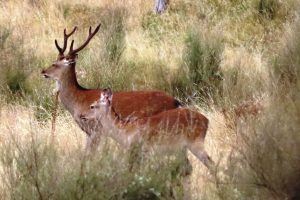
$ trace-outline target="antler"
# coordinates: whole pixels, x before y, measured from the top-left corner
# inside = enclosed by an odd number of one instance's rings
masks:
[[[67,46],[67,41],[70,36],[76,31],[77,27],[76,25],[73,30],[68,34],[66,33],[66,29],[64,29],[64,44],[62,49],[58,44],[57,40],[55,38],[55,43],[56,47],[58,50],[60,55],[63,55],[65,50],[66,50]]]
[[[79,47],[77,49],[73,50],[74,40],[72,40],[70,47],[69,53],[68,54],[69,56],[74,55],[75,55],[80,51],[86,46],[87,46],[90,41],[99,30],[101,25],[100,23],[92,33],[92,27],[89,28],[89,33],[88,37],[84,43]]]

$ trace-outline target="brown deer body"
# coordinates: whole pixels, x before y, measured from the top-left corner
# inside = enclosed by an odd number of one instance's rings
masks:
[[[132,120],[123,120],[114,108],[112,103],[113,101],[111,90],[107,89],[101,92],[101,95],[99,100],[91,105],[91,110],[87,113],[81,115],[81,118],[85,120],[97,120],[102,125],[107,136],[111,137],[127,149],[134,144],[139,143],[148,146],[158,145],[165,149],[181,149],[188,148],[203,164],[209,168],[213,167],[213,162],[205,151],[203,146],[206,133],[208,126],[208,120],[206,117],[199,113],[186,108],[179,108],[165,111],[153,116]]]
[[[101,90],[90,89],[86,89],[80,86],[77,80],[75,69],[77,53],[84,48],[98,31],[100,27],[100,25],[92,32],[91,26],[89,30],[89,35],[86,41],[81,46],[74,50],[73,48],[74,40],[71,42],[69,53],[65,55],[64,53],[67,47],[67,39],[76,31],[77,27],[75,27],[68,35],[64,29],[64,43],[62,49],[55,39],[55,44],[59,52],[57,60],[48,68],[42,71],[45,78],[50,78],[56,80],[58,86],[59,98],[63,105],[71,114],[81,129],[87,133],[87,147],[97,141],[92,141],[96,134],[100,133],[102,128],[95,124],[93,120],[89,121],[84,121],[80,119],[80,113],[88,112],[90,104],[97,100],[100,94]],[[165,94],[165,93],[157,91],[132,91],[130,92],[119,92],[115,94],[113,105],[120,115],[124,118],[138,118],[153,115],[163,111],[179,107],[180,103],[172,97]]]

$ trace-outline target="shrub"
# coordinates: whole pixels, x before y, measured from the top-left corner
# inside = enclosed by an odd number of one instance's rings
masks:
[[[20,94],[24,88],[26,91],[26,79],[27,77],[24,71],[19,69],[12,69],[7,71],[5,75],[6,79],[5,81],[7,85],[9,90],[15,95],[18,93]]]
[[[185,43],[185,50],[183,56],[183,68],[186,68],[187,70],[189,82],[188,89],[189,87],[190,92],[195,90],[200,92],[200,94],[207,98],[216,94],[220,93],[222,89],[221,85],[222,77],[222,73],[220,68],[221,58],[223,46],[219,38],[215,38],[211,36],[211,38],[205,37],[194,31],[189,31]]]
[[[280,84],[277,86],[281,85],[287,89],[292,88],[294,88],[295,84],[297,84],[299,80],[300,70],[299,68],[300,64],[300,40],[298,36],[299,36],[300,32],[300,20],[298,19],[292,27],[288,27],[284,42],[285,42],[283,47],[277,58],[275,58],[273,72],[272,71],[274,78],[274,84]]]
[[[128,81],[133,75],[133,66],[121,60],[123,53],[126,47],[125,40],[125,26],[126,10],[122,8],[107,8],[103,15],[101,17],[101,24],[102,22],[101,31],[99,37],[94,37],[94,43],[101,47],[94,50],[87,50],[88,53],[83,56],[84,60],[83,67],[85,71],[89,76],[85,78],[84,83],[89,87],[110,87],[115,90],[127,89],[130,84]],[[97,43],[97,39],[100,39],[101,44]]]
[[[11,103],[18,102],[18,103],[32,106],[33,104],[36,109],[36,116],[40,119],[48,119],[51,107],[50,96],[51,95],[50,88],[45,86],[47,83],[42,79],[40,75],[40,70],[35,66],[39,66],[45,64],[42,60],[36,57],[33,49],[26,47],[25,40],[20,36],[13,36],[13,29],[2,29],[0,26],[1,41],[1,45],[4,47],[0,53],[0,85],[1,83],[0,91],[5,101]],[[38,78],[31,75],[36,73],[40,77]]]
[[[31,89],[27,84],[27,80],[30,74],[30,66],[34,60],[34,56],[29,56],[24,52],[26,52],[23,46],[24,42],[22,38],[12,39],[14,38],[8,38],[9,36],[7,31],[4,31],[5,35],[1,37],[3,49],[0,53],[0,60],[1,58],[0,69],[1,73],[0,78],[0,82],[4,89],[9,89],[8,93],[12,93],[13,95],[25,93],[30,93]],[[27,50],[27,52],[29,51],[31,50]]]
[[[252,63],[248,63],[247,62],[248,66],[244,66],[244,65],[229,69],[223,71],[222,91],[222,95],[217,98],[215,102],[216,104],[220,105],[224,108],[232,108],[246,101],[259,100],[268,89],[268,83],[265,79],[265,74],[259,72],[251,71],[251,73],[246,73],[250,71],[249,69],[245,69],[245,67],[254,67],[250,65]]]
[[[121,151],[113,150],[109,143],[104,141],[101,145],[98,152],[92,157],[87,155],[79,149],[73,150],[71,154],[65,154],[66,149],[62,146],[53,145],[42,131],[36,123],[29,126],[32,128],[24,141],[25,133],[10,132],[7,135],[11,134],[4,143],[1,143],[0,147],[1,179],[4,184],[0,186],[7,192],[6,196],[16,199],[44,199],[50,196],[54,199],[150,199],[182,199],[182,191],[181,178],[178,172],[178,167],[183,163],[177,158],[177,154],[164,156],[166,155],[153,154],[147,157],[144,157],[140,168],[133,173],[128,171],[127,161],[126,159],[127,155]],[[13,127],[8,131],[15,131]]]
[[[300,199],[299,189],[300,190],[299,180],[300,176],[299,170],[300,162],[299,158],[300,144],[300,138],[299,134],[300,126],[300,103],[299,99],[300,89],[300,83],[298,69],[297,49],[298,43],[297,37],[291,37],[294,38],[286,43],[290,50],[278,55],[276,60],[281,62],[275,62],[275,76],[271,79],[267,93],[268,101],[262,113],[255,116],[250,116],[240,119],[237,129],[237,139],[235,143],[232,147],[232,153],[228,160],[228,168],[222,172],[227,176],[218,178],[231,185],[222,185],[219,189],[219,194],[222,199],[240,199],[244,197],[255,199]],[[296,34],[298,29],[294,29],[293,33]],[[278,70],[278,63],[280,63],[280,67]],[[223,194],[222,191],[228,191]]]
[[[0,26],[0,45],[1,49],[3,49],[8,38],[12,32],[13,31],[8,28],[3,27],[5,26]]]
[[[279,6],[280,8],[279,1],[277,0],[260,0],[258,6],[258,10],[260,14],[261,15],[266,18],[269,19],[274,19],[278,13],[279,11]]]
[[[141,24],[142,28],[146,31],[147,31],[150,37],[150,38],[154,38],[155,41],[157,41],[161,39],[163,35],[162,27],[161,26],[163,22],[163,19],[155,14],[151,12],[148,13],[143,16],[143,18]]]
[[[159,15],[155,14],[152,12],[148,12],[146,13],[142,16],[141,25],[146,36],[148,36],[151,41],[155,45],[160,45],[162,41],[166,41],[171,38],[176,38],[176,32],[177,32],[183,28],[184,26],[181,22],[187,20],[186,14],[185,10],[187,10],[183,4],[183,6],[179,5],[180,9],[176,10],[168,9],[166,13],[163,15]]]
[[[298,158],[299,146],[300,146],[299,127],[300,122],[298,117],[300,113],[299,100],[294,101],[288,97],[282,98],[275,95],[271,99],[272,103],[270,107],[265,109],[263,114],[253,117],[247,117],[238,127],[238,135],[237,144],[233,146],[233,152],[228,162],[228,168],[224,172],[228,175],[224,182],[233,184],[233,188],[225,186],[223,190],[236,190],[232,194],[228,193],[226,199],[240,199],[242,195],[254,199],[298,199],[300,186],[298,182],[300,177],[299,170],[300,163]],[[239,194],[237,198],[233,198],[234,194]],[[300,91],[298,87],[298,93]]]
[[[105,45],[105,50],[106,55],[104,55],[108,60],[109,62],[117,64],[120,60],[123,53],[125,49],[125,25],[126,13],[127,11],[123,8],[113,8],[115,9],[110,9],[107,11],[108,15],[106,15],[102,21],[103,21],[103,28],[105,32],[105,39],[104,37]]]

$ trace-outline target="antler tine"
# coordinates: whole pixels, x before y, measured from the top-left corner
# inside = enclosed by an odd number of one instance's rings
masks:
[[[80,51],[86,46],[87,46],[90,41],[95,35],[99,30],[101,25],[100,23],[93,32],[92,29],[92,28],[90,25],[89,30],[89,34],[87,39],[86,40],[81,46],[74,50],[73,49],[74,40],[72,41],[68,55],[74,55]]]
[[[64,33],[68,37],[70,37],[77,30],[77,26],[74,27],[73,30],[69,34],[66,34],[66,31]],[[66,30],[66,29],[65,29]]]
[[[58,44],[57,40],[55,38],[55,43],[56,47],[61,55],[62,54],[64,53],[62,48],[60,48],[60,46]]]
[[[69,56],[72,49],[73,50],[74,41],[73,39],[70,46],[70,49]]]
[[[67,47],[67,41],[70,36],[77,30],[77,26],[75,26],[72,31],[68,34],[66,32],[66,27],[64,30],[64,44],[62,49],[58,44],[57,40],[55,40],[55,43],[56,47],[58,50],[61,56],[62,55],[63,55]]]

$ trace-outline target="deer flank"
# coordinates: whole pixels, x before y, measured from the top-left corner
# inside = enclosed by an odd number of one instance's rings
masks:
[[[111,137],[127,149],[132,145],[138,143],[148,146],[158,145],[168,149],[180,149],[185,148],[190,150],[203,164],[209,168],[213,167],[213,162],[205,151],[203,146],[206,133],[208,126],[208,120],[205,116],[198,112],[196,112],[186,108],[179,108],[166,111],[160,113],[149,117],[146,117],[133,120],[124,120],[115,109],[112,103],[114,96],[109,88],[101,91],[100,99],[92,104],[91,104],[89,112],[81,115],[82,120],[96,120],[103,128],[106,133],[106,135]]]

